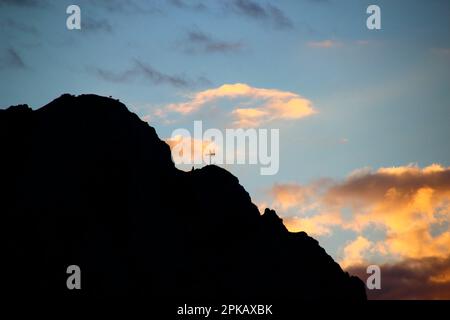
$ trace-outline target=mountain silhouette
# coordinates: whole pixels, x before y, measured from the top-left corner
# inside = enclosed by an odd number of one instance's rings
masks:
[[[262,216],[236,177],[222,168],[212,165],[186,172],[175,169],[168,144],[158,138],[154,129],[116,100],[95,95],[74,96],[65,94],[41,108],[34,111],[26,105],[13,106],[0,112],[0,135],[2,143],[0,191],[1,232],[5,237],[1,261],[7,272],[3,274],[2,289],[13,294],[33,293],[101,296],[130,295],[150,296],[163,299],[182,298],[211,299],[224,297],[242,299],[264,298],[365,300],[366,296],[364,282],[344,272],[315,240],[303,232],[290,233],[273,210],[266,209]],[[81,290],[67,290],[68,265],[78,265],[81,270]]]

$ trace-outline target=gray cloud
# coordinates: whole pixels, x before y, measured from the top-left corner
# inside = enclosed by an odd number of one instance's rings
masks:
[[[267,12],[266,11],[262,6],[257,3],[250,0],[234,0],[233,3],[234,8],[240,13],[249,16],[256,18],[267,18],[268,16]]]
[[[279,27],[280,28],[290,28],[294,27],[290,19],[278,8],[274,6],[269,4],[268,6],[267,4],[267,9],[270,14],[275,25]]]
[[[83,19],[82,22],[82,29],[85,30],[93,32],[101,32],[112,33],[112,27],[108,20],[104,19],[94,19],[90,17]]]
[[[10,47],[4,52],[3,56],[0,61],[0,67],[3,68],[8,68],[6,67],[14,68],[23,69],[27,67],[19,53],[13,48]]]
[[[381,274],[381,290],[367,290],[368,298],[373,299],[450,299],[450,257],[445,258],[436,258],[408,259],[392,264],[380,265]],[[369,275],[366,272],[366,266],[358,266],[347,269],[346,271],[363,279],[367,279]]]
[[[276,28],[281,29],[288,29],[293,28],[293,24],[291,20],[285,15],[283,11],[274,5],[268,4],[263,5],[251,0],[234,0],[230,3],[225,4],[226,9],[235,13],[241,15],[254,19],[269,23]]]
[[[11,5],[25,7],[38,7],[43,5],[44,3],[44,1],[32,0],[0,0],[0,5]]]
[[[172,5],[177,7],[182,8],[186,7],[186,3],[184,1],[180,0],[168,0],[168,2]]]
[[[252,0],[233,0],[231,1],[227,1],[219,2],[219,8],[228,13],[231,13],[239,15],[268,24],[278,29],[289,29],[294,27],[292,22],[281,9],[274,5],[269,3],[262,3]],[[173,6],[180,9],[188,9],[196,11],[212,11],[213,5],[208,7],[206,3],[210,4],[214,2],[203,2],[199,1],[194,3],[183,0],[169,0],[168,3]]]
[[[151,1],[142,2],[138,3],[137,1],[133,0],[88,0],[89,3],[105,10],[113,13],[136,14],[148,14],[159,13],[160,9]]]
[[[19,21],[17,21],[9,18],[0,22],[0,26],[3,28],[8,28],[16,30],[34,35],[37,35],[38,33],[37,29],[35,27],[24,24]]]
[[[182,9],[191,9],[195,11],[202,11],[207,10],[207,9],[206,5],[201,2],[194,3],[188,3],[182,0],[169,0],[168,3],[175,7]]]
[[[112,82],[121,83],[132,81],[138,78],[142,78],[153,84],[158,85],[167,84],[175,87],[186,88],[194,87],[200,85],[208,84],[209,80],[203,77],[199,77],[196,81],[187,78],[181,75],[172,75],[166,74],[158,70],[138,59],[134,59],[132,68],[117,73],[100,68],[93,68],[94,74],[104,80]]]
[[[186,52],[191,53],[203,52],[206,53],[224,53],[235,52],[239,51],[243,48],[243,44],[240,42],[233,42],[214,39],[213,37],[199,30],[192,30],[187,32],[186,38],[183,42],[183,46]]]

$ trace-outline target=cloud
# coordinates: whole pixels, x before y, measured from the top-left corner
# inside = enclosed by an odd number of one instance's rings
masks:
[[[330,236],[333,232],[332,228],[342,223],[342,219],[337,215],[333,213],[329,213],[323,212],[323,213],[311,216],[306,217],[298,216],[289,216],[283,219],[285,225],[289,231],[294,232],[304,231],[313,236]],[[279,212],[282,214],[282,211]]]
[[[261,21],[269,24],[278,29],[289,29],[293,28],[293,24],[291,20],[286,16],[284,12],[277,7],[273,5],[269,4],[260,4],[254,1],[250,0],[234,0],[225,6],[226,9],[236,14],[242,15],[252,19]]]
[[[373,249],[373,243],[363,236],[359,235],[356,239],[351,241],[345,245],[344,250],[344,257],[341,263],[341,267],[344,268],[355,265],[362,265],[366,263],[365,255],[369,250]]]
[[[17,51],[13,48],[9,47],[4,53],[3,56],[0,61],[0,67],[3,68],[10,68],[23,69],[27,68],[27,67],[24,61],[18,51]]]
[[[267,10],[272,19],[275,26],[279,28],[286,29],[292,28],[293,24],[291,20],[278,8],[272,5],[268,4],[267,6]]]
[[[347,230],[356,233],[356,237],[342,247],[342,256],[339,260],[341,265],[348,269],[358,265],[366,265],[378,261],[437,261],[450,257],[450,168],[435,164],[422,168],[414,164],[403,166],[381,168],[375,171],[369,168],[356,170],[343,180],[324,179],[303,185],[293,183],[274,185],[269,193],[273,199],[272,205],[282,216],[288,229],[292,231],[303,231],[318,236],[332,236],[336,230]],[[435,274],[434,280],[447,281],[447,274]],[[378,230],[383,235],[371,236],[372,230]]]
[[[302,210],[302,212],[313,209],[314,202],[321,188],[329,183],[329,180],[323,179],[325,180],[319,180],[315,182],[305,186],[294,183],[280,184],[274,184],[270,191],[269,190],[270,195],[274,200],[274,205],[284,211],[289,209],[295,207]]]
[[[323,40],[321,41],[312,41],[307,43],[307,46],[311,48],[325,49],[334,48],[342,46],[343,45],[339,42],[332,40]]]
[[[100,8],[112,13],[129,14],[149,14],[160,13],[161,11],[155,4],[150,1],[143,1],[139,2],[134,0],[88,0],[89,4],[94,5]]]
[[[203,11],[207,9],[207,7],[202,2],[192,3],[192,1],[188,3],[186,1],[180,0],[169,0],[168,3],[173,6],[182,9],[191,9],[197,11]]]
[[[320,227],[332,227],[337,226],[357,232],[361,232],[373,226],[386,229],[387,237],[385,244],[391,253],[406,257],[417,258],[428,256],[445,256],[449,249],[445,246],[450,243],[450,230],[433,235],[432,229],[450,222],[450,169],[437,164],[420,169],[416,164],[398,167],[381,168],[376,171],[366,168],[354,171],[344,181],[335,181],[324,179],[305,185],[294,184],[274,185],[270,191],[274,200],[273,204],[276,209],[282,212],[290,208],[296,208],[297,216],[302,216],[306,211],[310,211],[311,216],[316,216],[322,214],[335,215],[336,219],[331,220]],[[351,210],[351,216],[347,217],[341,213],[345,209]]]
[[[184,8],[188,5],[182,0],[169,0],[168,3],[176,7],[183,8]]]
[[[311,41],[306,43],[306,46],[310,48],[317,49],[330,49],[343,47],[344,45],[350,47],[364,47],[375,44],[371,41],[365,40],[359,40],[348,42],[343,42],[335,40],[325,39],[326,40],[315,41]]]
[[[438,56],[447,57],[449,57],[450,55],[450,48],[432,48],[431,51],[434,54]]]
[[[274,5],[269,3],[262,3],[251,0],[233,0],[231,1],[224,1],[223,4],[218,8],[223,10],[227,13],[230,13],[246,17],[250,19],[259,21],[277,29],[292,29],[294,26],[292,20],[286,16],[286,15],[281,9]],[[168,3],[174,7],[181,9],[189,9],[197,12],[206,11],[211,11],[213,6],[207,6],[206,3],[211,4],[208,2],[202,2],[200,1],[196,2],[180,0],[169,0]]]
[[[88,17],[82,20],[82,29],[85,30],[93,32],[99,32],[112,33],[113,30],[111,25],[108,20],[104,19],[96,19]]]
[[[186,88],[193,87],[199,84],[206,84],[210,82],[206,78],[200,77],[195,81],[180,75],[172,75],[166,74],[158,70],[138,59],[134,59],[132,67],[121,72],[114,72],[100,68],[93,68],[91,71],[100,78],[106,81],[120,83],[129,82],[138,78],[142,78],[153,84],[158,85],[166,84],[181,88]]]
[[[29,26],[19,21],[17,21],[9,18],[0,22],[0,26],[16,30],[34,35],[37,35],[38,33],[35,27]]]
[[[372,225],[381,227],[386,229],[387,237],[384,241],[385,249],[391,254],[406,258],[443,257],[450,253],[450,231],[448,227],[445,231],[438,234],[433,234],[433,227],[445,224],[450,222],[450,169],[435,164],[422,169],[414,165],[380,169],[375,172],[369,171],[355,172],[344,181],[330,188],[323,197],[323,202],[327,207],[341,208],[345,206],[353,208],[354,213],[352,219],[346,222],[346,227],[356,231],[361,232]]]
[[[207,154],[211,151],[216,151],[222,148],[212,141],[195,139],[195,138],[178,135],[173,137],[165,139],[165,141],[169,146],[171,150],[173,159],[175,163],[179,164],[183,162],[183,158],[186,160],[185,163],[208,163],[209,160]],[[187,150],[189,154],[182,153]]]
[[[381,290],[367,290],[368,299],[450,299],[450,256],[443,258],[436,258],[436,257],[417,259],[406,259],[396,263],[384,264],[380,266],[381,274]],[[362,265],[356,265],[346,269],[350,273],[356,275],[362,279],[366,279],[368,275],[366,273],[366,266]]]
[[[219,87],[198,92],[190,96],[190,100],[186,102],[167,105],[163,111],[163,115],[171,112],[185,115],[194,113],[222,99],[244,99],[248,100],[246,104],[241,103],[233,107],[230,115],[234,120],[233,125],[239,127],[256,127],[277,120],[287,120],[298,119],[312,115],[316,112],[311,101],[295,93],[273,89],[257,88],[241,83],[225,84]]]
[[[191,53],[203,52],[204,53],[221,53],[238,52],[243,48],[243,44],[241,42],[237,42],[218,40],[213,38],[209,35],[201,31],[196,30],[192,30],[187,32],[186,38],[183,43],[186,52]]]
[[[358,40],[354,42],[356,43],[354,44],[361,46],[366,46],[370,44],[371,44],[371,42],[367,40]]]
[[[45,2],[46,1],[30,0],[0,0],[0,5],[11,5],[23,7],[38,7],[42,6]]]

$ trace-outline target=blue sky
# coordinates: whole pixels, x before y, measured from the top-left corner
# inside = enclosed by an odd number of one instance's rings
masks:
[[[309,100],[318,113],[299,119],[278,121],[269,125],[280,129],[280,172],[273,176],[261,176],[256,166],[229,166],[256,202],[277,206],[270,198],[273,185],[289,183],[306,187],[323,177],[341,183],[354,170],[370,167],[375,171],[381,168],[407,166],[413,162],[420,169],[436,163],[445,168],[450,165],[449,131],[450,111],[450,1],[354,1],[320,0],[284,1],[86,1],[68,1],[0,0],[0,75],[0,108],[25,103],[36,109],[64,93],[93,93],[118,98],[142,118],[169,104],[187,101],[187,95],[228,84],[243,83],[255,88],[263,88],[295,93]],[[379,241],[385,234],[369,228],[363,233],[338,227],[330,234],[316,236],[334,257],[340,257],[346,244],[360,234],[372,241]],[[152,116],[149,122],[162,138],[167,138],[175,128],[192,129],[192,120],[203,120],[205,126],[217,125],[217,120],[206,111],[168,123]],[[66,7],[75,3],[81,7],[82,30],[66,29]],[[371,3],[381,7],[382,30],[366,29],[366,9]],[[299,203],[288,210],[278,209],[281,216],[299,216],[298,211],[305,203]]]

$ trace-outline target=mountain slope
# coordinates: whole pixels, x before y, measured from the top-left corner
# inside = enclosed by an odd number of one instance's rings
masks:
[[[303,232],[289,233],[273,210],[267,210],[261,215],[238,179],[222,168],[211,166],[189,172],[180,171],[174,167],[168,145],[159,139],[155,131],[118,101],[94,95],[71,96],[66,94],[34,112],[26,104],[0,111],[0,136],[4,153],[0,159],[0,210],[2,218],[2,232],[5,236],[4,263],[7,274],[4,287],[10,292],[19,294],[25,292],[101,295],[146,295],[161,298],[243,298],[272,297],[290,299],[342,299],[361,300],[366,298],[363,281],[346,274],[318,244]],[[79,265],[82,272],[82,291],[68,291],[66,285],[66,267],[73,264]],[[34,274],[30,285],[30,268]]]

